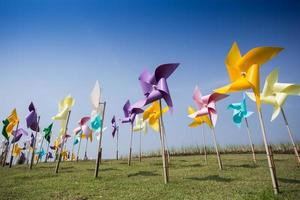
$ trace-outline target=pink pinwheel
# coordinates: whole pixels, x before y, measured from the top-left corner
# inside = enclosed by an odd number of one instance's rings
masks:
[[[30,112],[26,117],[27,128],[29,128],[34,131],[39,132],[38,118],[37,115],[35,107],[33,103],[34,102],[31,102],[28,108]]]
[[[196,86],[193,94],[193,98],[198,108],[198,111],[188,116],[191,118],[194,118],[200,116],[206,115],[208,114],[212,122],[213,126],[215,126],[217,119],[217,113],[216,106],[216,102],[225,98],[229,96],[229,95],[224,94],[214,93],[204,96],[202,96],[202,95],[198,87],[199,86]]]
[[[176,69],[179,65],[179,63],[171,63],[169,64],[165,64],[158,66],[153,74],[151,74],[146,70],[143,71],[139,77],[141,87],[145,96],[144,105],[147,105],[155,101],[163,98],[166,102],[167,105],[172,109],[173,105],[167,83],[167,79]]]
[[[143,113],[143,108],[142,110],[143,102],[144,101],[139,101],[132,105],[131,105],[129,100],[128,99],[123,107],[123,109],[125,117],[122,121],[122,123],[129,123],[129,121],[132,125],[134,121],[137,114]]]

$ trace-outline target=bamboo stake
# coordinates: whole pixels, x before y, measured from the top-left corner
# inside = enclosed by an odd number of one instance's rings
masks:
[[[117,137],[116,150],[117,148],[116,153],[116,160],[118,160],[118,145],[119,131],[119,127],[117,127]]]
[[[42,139],[39,152],[41,152],[44,140],[44,137],[42,137]],[[36,165],[39,163],[40,157],[41,156],[38,156]]]
[[[13,157],[13,152],[15,145],[16,142],[14,142],[13,145],[11,152],[11,155],[9,164],[9,168],[13,167],[12,166],[14,155]],[[16,130],[18,129],[19,123],[18,121],[17,125]],[[16,135],[14,135],[14,139],[16,136]],[[16,132],[14,133],[16,134]]]
[[[4,154],[3,163],[2,162],[2,167],[5,167],[6,163],[7,155],[10,147],[10,143],[8,138],[7,142],[6,147]]]
[[[85,151],[84,160],[88,160],[87,153],[87,152],[88,138],[86,136],[86,140]]]
[[[130,142],[130,146],[128,160],[128,166],[132,165],[131,164],[131,159],[132,151],[132,147],[133,133],[133,122],[131,122],[131,129]]]
[[[300,163],[300,159],[296,144],[295,144],[291,130],[288,124],[288,122],[284,112],[283,108],[281,108],[281,112],[285,122],[285,124],[287,128],[290,139],[292,143],[295,155],[298,162],[299,165]]]
[[[102,120],[100,136],[98,147],[98,155],[96,161],[95,175],[94,173],[95,178],[99,177],[98,176],[99,164],[101,162],[102,156],[102,137],[103,133],[104,119],[105,115],[106,101],[103,104]],[[100,101],[99,104],[100,106]]]
[[[159,123],[159,128],[161,143],[162,157],[163,163],[164,179],[165,184],[167,184],[169,181],[168,163],[167,155],[169,154],[166,152],[165,145],[165,138],[163,128],[162,111],[161,100],[159,100],[160,110],[161,116],[160,114]]]
[[[33,165],[35,153],[36,142],[37,138],[37,132],[39,131],[35,131],[35,134],[33,148],[32,153],[31,160],[29,168],[31,170]],[[37,121],[38,124],[38,128],[39,126],[40,116],[38,116],[38,123]]]
[[[211,131],[212,129],[213,138],[215,149],[217,156],[218,163],[219,165],[219,169],[222,170],[223,168],[223,167],[220,155],[217,144],[216,139],[215,130],[213,126],[212,128]]]
[[[59,154],[58,161],[56,166],[55,173],[58,173],[59,167],[61,161],[63,148],[64,148],[65,138],[63,137],[62,140],[62,142]],[[66,124],[65,131],[64,135],[62,136],[65,136],[68,128],[69,119],[70,117],[71,111],[70,109],[67,117],[67,121]]]
[[[139,162],[143,161],[142,160],[142,137],[141,124],[140,125],[140,130],[139,141],[140,139],[139,143],[140,141],[139,146]]]
[[[251,136],[251,132],[249,126],[247,118],[245,118],[245,120],[247,131],[248,136],[252,152],[252,155],[254,164],[258,163],[256,161],[256,157],[254,147]]]
[[[80,133],[80,139],[78,147],[77,155],[76,162],[78,162],[79,158],[80,149],[81,143],[81,139],[82,141],[81,134],[83,133]]]
[[[258,109],[259,117],[260,124],[263,137],[265,149],[266,151],[268,163],[269,168],[272,181],[273,189],[275,194],[278,194],[279,190],[279,189],[275,172],[275,168],[272,164],[272,162],[268,145],[268,141],[267,140],[265,128],[261,111],[262,110]]]
[[[205,164],[207,164],[207,157],[206,144],[204,132],[204,127],[202,124],[202,132],[203,144],[204,156],[205,160]]]
[[[49,150],[50,143],[48,143],[47,148],[45,160],[45,163],[47,163]]]

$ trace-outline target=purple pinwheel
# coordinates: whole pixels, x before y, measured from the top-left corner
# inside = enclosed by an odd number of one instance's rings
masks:
[[[27,128],[29,128],[34,131],[39,132],[38,119],[35,107],[33,103],[34,102],[31,102],[28,108],[30,112],[26,117]]]
[[[129,121],[132,125],[135,119],[136,115],[144,112],[142,108],[144,100],[136,102],[135,104],[131,105],[129,100],[128,99],[123,107],[123,109],[125,117],[122,121],[122,123],[129,123]]]
[[[50,152],[48,152],[47,157],[47,158],[52,159],[53,157],[52,153]]]
[[[14,136],[11,142],[12,143],[18,142],[23,135],[29,136],[28,135],[28,134],[24,129],[20,128],[16,129],[18,130],[13,131],[13,136]]]
[[[30,147],[33,148],[35,138],[32,132],[31,135]]]
[[[114,137],[118,127],[116,123],[115,117],[114,115],[111,121],[112,125],[112,136]]]
[[[151,74],[146,70],[144,70],[139,77],[140,83],[141,86],[144,94],[145,95],[144,106],[162,98],[165,100],[167,105],[172,109],[173,105],[167,83],[167,79],[176,69],[179,65],[179,63],[171,63],[167,64],[164,64],[157,67],[154,73],[155,74]]]

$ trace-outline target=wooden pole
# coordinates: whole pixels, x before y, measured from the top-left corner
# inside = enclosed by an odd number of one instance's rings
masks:
[[[86,140],[85,151],[84,160],[88,160],[87,153],[87,152],[88,138],[86,136]]]
[[[254,164],[256,164],[256,157],[254,147],[251,136],[251,132],[249,126],[247,118],[244,118],[245,120],[247,131],[248,136],[252,152],[252,155]]]
[[[81,139],[82,141],[81,134],[83,133],[80,133],[80,139],[78,147],[77,155],[76,160],[78,163],[80,150],[81,143]]]
[[[5,167],[6,163],[7,156],[10,146],[9,138],[8,138],[5,151],[4,154],[3,160],[2,167]]]
[[[44,140],[44,137],[42,137],[42,139],[39,152],[41,152]],[[39,163],[40,157],[41,156],[38,156],[36,165]]]
[[[131,164],[131,159],[132,151],[132,147],[133,133],[133,122],[131,122],[131,128],[130,143],[129,153],[128,160],[128,166],[132,165]]]
[[[47,163],[49,150],[50,143],[48,143],[47,147],[47,149],[46,153],[47,151],[45,159],[45,163]]]
[[[118,160],[118,145],[119,131],[119,127],[117,127],[117,137],[116,150],[116,160]]]
[[[15,146],[16,140],[13,144],[12,150],[11,151],[11,155],[9,164],[9,168],[13,167],[12,166],[14,156],[13,155],[13,151]],[[18,121],[17,125],[16,130],[18,129],[19,123]],[[16,135],[14,135],[14,139],[16,136]],[[14,133],[16,134],[16,132]]]
[[[34,141],[32,153],[31,160],[29,168],[31,170],[33,165],[35,153],[36,142],[37,138],[37,132],[38,132],[36,129],[35,134]],[[39,117],[38,115],[38,122],[37,120],[38,126],[39,128],[40,115]]]
[[[104,120],[105,114],[106,102],[106,100],[103,104],[102,120],[101,128],[100,135],[101,133],[98,146],[98,152],[96,162],[96,164],[94,176],[96,179],[98,176],[99,166],[102,156],[102,138],[103,132]],[[100,106],[100,101],[99,104]]]
[[[262,110],[258,109],[259,117],[260,124],[263,137],[263,138],[265,149],[267,156],[268,164],[272,181],[273,189],[275,194],[278,194],[279,190],[279,189],[275,172],[275,168],[272,164],[272,162],[268,145],[268,141],[267,140],[265,128],[261,111]]]
[[[161,100],[159,100],[160,110],[161,116],[160,114],[159,123],[159,128],[161,143],[162,155],[163,165],[164,177],[164,181],[166,185],[169,181],[168,159],[167,158],[168,154],[166,150],[165,142],[165,138],[164,133],[165,133],[163,129],[164,125],[163,127],[162,111]]]
[[[212,127],[211,131],[212,129],[212,131],[213,138],[215,149],[217,156],[218,163],[219,165],[219,169],[222,170],[223,168],[223,167],[220,154],[218,148],[218,144],[217,146],[215,131],[214,127]]]
[[[73,160],[73,156],[74,152],[73,154],[74,148],[74,140],[72,144],[71,158],[71,163]]]
[[[142,160],[142,136],[141,125],[140,123],[140,127],[139,142],[139,162],[143,161]]]
[[[298,162],[299,165],[300,163],[300,159],[296,144],[295,144],[291,130],[288,124],[288,122],[284,112],[283,108],[281,108],[281,112],[285,122],[285,124],[287,128],[290,139],[292,143],[295,155]]]
[[[59,167],[61,161],[63,148],[64,148],[64,144],[65,138],[63,137],[62,140],[62,142],[59,154],[58,161],[56,166],[55,173],[58,173]],[[67,117],[67,121],[66,124],[65,131],[64,135],[62,136],[65,136],[68,128],[69,119],[70,117],[71,111],[70,109]]]
[[[203,144],[204,156],[205,160],[205,164],[207,164],[207,157],[206,144],[204,132],[204,127],[202,124],[202,132]]]

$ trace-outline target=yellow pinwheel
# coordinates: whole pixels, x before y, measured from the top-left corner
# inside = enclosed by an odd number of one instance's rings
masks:
[[[278,83],[278,79],[279,73],[278,69],[276,68],[268,75],[265,81],[264,87],[262,92],[260,96],[260,101],[265,104],[270,104],[274,106],[274,110],[272,115],[271,120],[272,121],[278,116],[281,110],[283,105],[287,99],[288,95],[300,95],[300,85],[296,84],[286,83]],[[252,93],[248,92],[246,93],[251,100],[256,101],[255,95]]]
[[[13,149],[12,154],[14,157],[20,156],[21,152],[22,152],[22,148],[17,144],[15,144]]]
[[[210,127],[208,128],[212,128],[212,124],[210,119],[208,115],[204,115],[200,116],[193,118],[193,122],[189,124],[189,127],[194,128],[201,125],[201,124],[205,123]],[[193,109],[190,105],[188,108],[188,114],[190,115],[196,112],[195,109]]]
[[[65,148],[61,153],[61,155],[64,161],[66,161],[68,158],[68,152]]]
[[[269,104],[273,105],[274,109],[271,120],[272,121],[278,116],[280,112],[282,113],[288,132],[298,163],[300,164],[300,157],[298,152],[297,147],[294,141],[292,133],[288,124],[288,122],[283,109],[283,105],[287,99],[288,95],[300,95],[300,85],[298,84],[286,83],[278,83],[279,70],[276,67],[266,78],[263,90],[260,96],[260,99],[262,103]],[[247,94],[251,100],[256,101],[255,97],[253,93],[247,93]]]
[[[143,119],[145,122],[147,119],[150,126],[154,131],[159,132],[159,118],[161,115],[159,101],[154,101],[151,106],[146,109],[143,114]],[[167,106],[162,109],[162,114],[166,113],[169,109],[169,107]]]
[[[70,95],[68,95],[68,96],[61,100],[58,105],[58,114],[51,118],[54,120],[58,120],[62,122],[61,123],[60,136],[64,135],[66,130],[66,126],[68,115],[69,112],[71,108],[75,103],[75,102],[74,98]]]
[[[241,55],[240,51],[236,42],[234,42],[230,50],[225,62],[230,79],[231,83],[223,87],[213,90],[216,92],[222,94],[233,92],[241,91],[249,89],[252,89],[256,98],[257,106],[260,110],[260,81],[259,70],[260,66],[270,60],[280,52],[284,48],[276,47],[258,47],[254,48],[249,51],[243,56]]]

